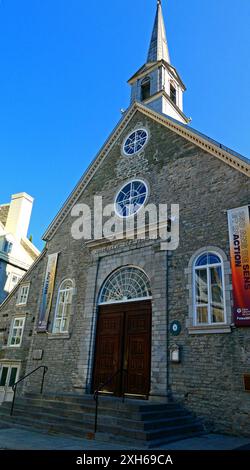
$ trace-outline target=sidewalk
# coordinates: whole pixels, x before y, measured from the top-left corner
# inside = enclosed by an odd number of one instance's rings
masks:
[[[130,447],[111,443],[82,439],[68,436],[48,434],[34,430],[30,430],[13,427],[6,427],[0,426],[0,449],[5,450],[77,450],[143,450]],[[250,450],[250,439],[231,436],[212,434],[201,436],[188,439],[169,444],[160,448],[162,450],[231,450],[246,446],[246,450]]]

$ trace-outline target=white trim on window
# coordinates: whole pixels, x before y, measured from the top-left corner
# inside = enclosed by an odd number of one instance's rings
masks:
[[[18,292],[17,305],[18,306],[22,306],[27,304],[29,294],[30,284],[24,284],[22,285],[21,285]]]
[[[169,96],[172,102],[177,106],[179,106],[179,87],[177,83],[172,79],[170,79],[169,82]],[[172,93],[171,86],[175,91],[175,100],[173,100],[171,96],[171,91]]]
[[[225,293],[225,289],[224,272],[223,262],[220,255],[216,252],[208,251],[210,252],[205,251],[205,252],[198,255],[194,261],[193,266],[193,292],[194,314],[194,326],[209,326],[224,325],[227,323],[226,314]],[[222,285],[223,305],[223,310],[224,322],[212,322],[212,300],[211,277],[211,270],[214,268],[221,268]],[[196,271],[206,271],[207,289],[207,303],[197,303],[196,298],[196,287]],[[214,255],[220,259],[220,263],[208,263],[205,265],[200,266],[196,266],[196,263],[203,254],[210,254]],[[198,322],[198,314],[197,312],[198,308],[207,308],[208,322]]]
[[[149,297],[143,297],[136,299],[130,299],[122,301],[123,300],[113,301],[114,300],[107,302],[101,302],[100,301],[99,306],[112,305],[117,304],[132,303],[144,301],[152,300],[152,296],[147,296]]]
[[[149,131],[144,127],[138,127],[129,133],[125,138],[122,144],[122,152],[125,157],[131,157],[141,152],[147,144],[149,140]],[[141,132],[145,134],[143,138],[138,134],[141,133]],[[130,146],[130,150],[129,152],[129,148]]]
[[[9,274],[9,278],[8,280],[9,286],[8,291],[11,292],[17,285],[21,279],[22,277],[23,276],[14,272],[12,272]]]
[[[136,178],[129,180],[124,184],[123,184],[117,192],[115,198],[114,205],[114,209],[115,213],[118,217],[122,219],[126,219],[130,217],[134,217],[146,204],[148,200],[150,191],[149,190],[149,186],[146,181],[139,178]],[[121,195],[126,187],[130,185],[130,191],[133,192],[133,184],[139,183],[145,187],[145,192],[144,192],[137,196],[132,197],[128,195],[127,197],[128,198],[118,202],[119,195]],[[136,206],[132,204],[136,202],[136,199],[141,199],[139,198],[145,195],[144,201]],[[127,212],[124,214],[121,213],[122,208],[126,208],[126,203],[128,203],[127,208]]]
[[[127,266],[122,266],[111,273],[105,281],[100,291],[98,303],[100,305],[107,305],[119,303],[125,303],[146,300],[152,299],[152,293],[149,279],[144,270],[136,266],[129,265]]]
[[[69,324],[71,315],[72,305],[72,299],[74,292],[74,282],[70,279],[65,279],[61,284],[59,288],[58,293],[55,314],[52,331],[52,334],[56,334],[60,335],[69,333]]]
[[[0,363],[0,390],[3,394],[4,390],[5,392],[2,396],[4,402],[6,399],[6,394],[8,394],[8,388],[12,395],[13,394],[12,387],[18,380],[20,371],[21,365],[18,361],[16,362],[9,360],[10,361],[2,360]],[[3,376],[3,368],[7,369],[7,373]],[[13,374],[13,369],[15,370],[16,368],[16,373]]]
[[[186,324],[189,334],[193,335],[196,334],[225,333],[230,333],[232,324],[232,296],[231,294],[232,288],[230,276],[231,274],[231,267],[226,255],[220,248],[213,246],[206,246],[196,251],[189,260],[188,267],[185,271],[187,278],[187,288],[189,292],[188,311],[188,318]],[[222,278],[223,299],[224,303],[224,321],[215,323],[211,321],[211,306],[210,308],[209,319],[208,317],[209,322],[205,323],[201,323],[197,322],[197,314],[196,310],[197,306],[196,302],[195,265],[201,255],[207,253],[211,253],[217,256],[220,260],[221,264],[214,263],[208,266],[210,267],[217,266],[221,266]],[[209,284],[208,295],[209,297],[204,305],[206,306],[211,303],[211,287]],[[205,265],[203,266],[197,267],[197,269],[207,268]]]
[[[25,323],[25,316],[17,316],[12,319],[10,331],[8,341],[8,347],[15,348],[21,347],[23,335]]]

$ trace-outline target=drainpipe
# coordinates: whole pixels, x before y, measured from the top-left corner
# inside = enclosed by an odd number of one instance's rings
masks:
[[[167,322],[166,329],[167,327],[166,336],[166,346],[167,358],[166,362],[167,364],[166,379],[167,393],[167,397],[168,401],[172,401],[172,393],[170,385],[170,359],[169,355],[170,347],[170,332],[169,323],[170,319],[169,308],[169,268],[168,264],[169,256],[169,250],[166,250],[166,324]]]
[[[91,323],[90,337],[90,341],[88,355],[88,364],[86,377],[85,388],[86,392],[89,393],[91,392],[91,376],[90,371],[92,371],[92,366],[91,368],[93,356],[93,350],[95,337],[94,336],[94,332],[96,328],[97,316],[97,308],[98,310],[97,301],[97,287],[99,271],[100,264],[101,258],[99,257],[98,256],[96,270],[95,283],[95,287],[93,299],[93,313]],[[95,311],[95,316],[94,314]]]

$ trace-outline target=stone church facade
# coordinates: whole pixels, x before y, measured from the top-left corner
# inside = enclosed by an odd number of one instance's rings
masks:
[[[45,385],[46,393],[65,393],[88,394],[119,369],[127,371],[121,381],[118,376],[105,390],[110,393],[137,396],[159,401],[174,400],[182,403],[219,431],[250,436],[250,395],[244,388],[244,374],[250,374],[250,329],[235,326],[232,313],[233,301],[227,210],[249,205],[250,187],[249,176],[250,166],[248,160],[191,128],[183,111],[182,97],[185,87],[177,71],[170,63],[161,3],[157,3],[157,12],[147,62],[130,80],[132,95],[130,106],[48,229],[45,235],[46,247],[25,277],[0,308],[0,392],[3,400],[10,399],[10,376],[17,378],[41,365],[48,366]],[[124,211],[124,193],[132,189],[139,204],[178,204],[180,208],[180,242],[176,250],[163,250],[159,239],[120,239],[110,240],[103,237],[92,240],[74,239],[71,232],[76,217],[75,206],[83,203],[94,210],[94,196],[102,197],[103,206],[118,203],[118,210]],[[55,277],[45,328],[39,330],[48,260],[57,253]],[[35,374],[25,384],[24,392],[39,390],[41,375]],[[18,292],[24,282],[30,288],[25,305],[17,305]],[[25,318],[24,329],[13,332],[13,319]],[[10,335],[22,337],[19,344],[10,345]]]

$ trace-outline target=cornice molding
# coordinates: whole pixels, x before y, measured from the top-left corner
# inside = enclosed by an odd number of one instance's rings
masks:
[[[195,145],[219,159],[225,163],[249,177],[250,173],[250,165],[232,154],[214,144],[204,136],[201,136],[191,129],[182,124],[180,124],[164,115],[158,113],[136,101],[129,108],[104,144],[94,160],[90,165],[70,195],[61,209],[48,228],[43,237],[44,241],[49,241],[54,235],[57,230],[68,214],[71,208],[76,202],[91,180],[110,151],[116,143],[124,129],[129,123],[137,111],[141,112],[142,114],[176,133]]]
[[[250,163],[245,162],[235,155],[224,149],[219,147],[211,141],[202,136],[198,134],[190,128],[186,128],[171,120],[166,117],[147,108],[139,103],[137,103],[138,109],[144,114],[149,117],[154,118],[154,120],[171,130],[172,130],[192,143],[196,145],[219,159],[223,161],[235,169],[243,173],[249,177],[250,175]]]
[[[36,259],[25,274],[14,288],[4,300],[0,306],[0,312],[4,307],[15,294],[16,294],[20,287],[20,285],[26,284],[30,283],[30,281],[26,281],[30,274],[35,268],[40,261],[45,255],[47,252],[46,248],[45,248]]]

